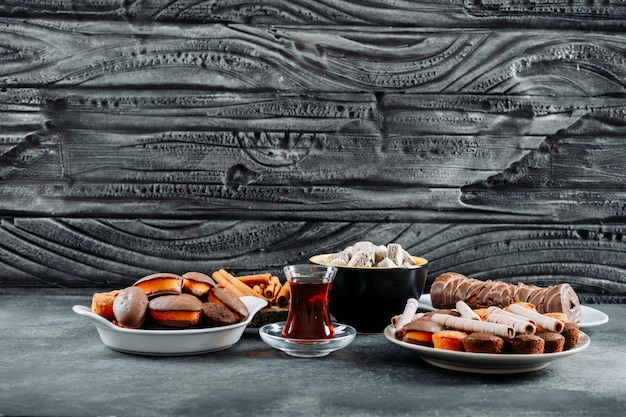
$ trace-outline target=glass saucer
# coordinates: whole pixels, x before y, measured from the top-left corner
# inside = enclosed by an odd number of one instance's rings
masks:
[[[331,339],[299,339],[287,338],[281,337],[285,322],[278,322],[265,325],[259,329],[259,333],[263,341],[272,347],[281,350],[290,356],[311,358],[318,357],[322,357],[348,346],[354,339],[357,333],[356,329],[348,325],[336,323],[333,322],[335,337]]]

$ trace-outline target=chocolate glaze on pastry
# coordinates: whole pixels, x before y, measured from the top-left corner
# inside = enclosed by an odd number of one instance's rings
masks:
[[[206,297],[208,293],[216,284],[214,280],[209,276],[205,274],[198,272],[188,272],[182,275],[183,280],[182,291],[186,292],[202,298]]]
[[[403,333],[401,340],[408,343],[425,346],[433,347],[433,341],[432,337],[433,333],[422,331],[409,331]]]
[[[421,318],[413,321],[404,326],[403,329],[406,331],[424,331],[432,333],[439,331],[444,330],[443,326],[435,322],[425,316]]]
[[[400,329],[396,330],[395,335],[397,339],[406,341],[410,343],[419,344],[432,345],[432,333],[444,330],[443,326],[434,322],[424,315],[423,317],[412,321],[404,326]]]
[[[560,333],[549,331],[535,333],[544,340],[544,353],[554,353],[563,351],[565,340],[564,336]]]
[[[561,333],[565,339],[564,346],[563,350],[568,350],[574,348],[578,344],[579,338],[579,327],[577,323],[569,322],[564,323],[564,328]]]
[[[178,275],[170,273],[156,273],[144,277],[135,282],[133,285],[142,288],[148,297],[154,297],[152,296],[171,294],[180,294],[182,291],[183,278]]]
[[[124,289],[116,296],[113,302],[113,311],[116,319],[120,326],[130,328],[137,328],[141,327],[145,320],[147,312],[148,302],[148,298],[144,291],[138,287],[131,286]]]
[[[239,316],[241,320],[245,320],[248,316],[249,312],[245,304],[237,297],[228,291],[222,288],[212,288],[212,294],[228,308]]]
[[[440,310],[435,310],[427,312],[424,317],[429,317],[435,314],[440,314],[451,315],[456,317],[460,317],[461,315],[460,314],[457,310],[453,309],[438,309]]]
[[[177,327],[189,327],[198,324],[202,313],[202,302],[195,296],[188,294],[180,294],[178,295],[166,295],[154,298],[149,302],[148,309],[149,314],[155,323],[166,326]]]
[[[504,339],[489,332],[473,332],[463,339],[463,345],[466,352],[499,354],[502,350],[504,345]]]
[[[565,283],[547,287],[540,287],[521,283],[515,284],[499,281],[488,280],[484,281],[470,278],[458,273],[447,272],[438,276],[431,286],[430,293],[433,308],[453,308],[459,300],[465,301],[472,309],[485,308],[491,306],[505,307],[516,301],[532,303],[539,313],[560,312],[566,314],[568,321],[578,322],[581,318],[580,303],[576,293],[570,285]]]
[[[528,354],[542,354],[544,351],[545,341],[540,337],[535,334],[532,335],[528,334],[519,334],[512,338],[504,340],[504,350],[509,353]]]
[[[238,322],[237,316],[228,308],[222,304],[213,302],[206,302],[202,304],[203,316],[205,320],[211,325],[228,325],[233,324]]]

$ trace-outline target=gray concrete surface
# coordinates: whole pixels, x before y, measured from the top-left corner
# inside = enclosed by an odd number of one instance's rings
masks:
[[[390,343],[381,334],[359,335],[352,345],[325,358],[315,359],[296,359],[272,349],[260,340],[257,329],[248,329],[239,343],[226,351],[187,357],[147,357],[118,353],[102,344],[92,324],[70,310],[73,304],[89,305],[90,295],[47,295],[37,292],[27,295],[5,295],[0,297],[0,416],[257,416],[520,416],[620,416],[626,406],[626,350],[624,346],[626,327],[626,305],[594,305],[611,317],[609,324],[585,330],[593,340],[588,350],[553,363],[546,369],[526,374],[502,376],[485,376],[448,371],[429,365],[415,354]]]

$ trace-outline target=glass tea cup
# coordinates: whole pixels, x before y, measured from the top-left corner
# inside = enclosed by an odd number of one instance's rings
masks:
[[[290,304],[288,316],[282,334],[284,338],[301,339],[334,339],[334,327],[330,317],[329,302],[329,296],[333,280],[337,271],[336,267],[308,264],[284,266],[284,272],[290,287]]]

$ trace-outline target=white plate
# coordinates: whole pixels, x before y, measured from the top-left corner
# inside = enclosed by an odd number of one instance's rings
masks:
[[[390,325],[384,329],[384,336],[393,343],[420,354],[423,360],[432,365],[451,370],[476,373],[493,374],[510,374],[535,371],[545,368],[552,362],[575,354],[587,348],[590,344],[590,339],[584,332],[579,332],[579,342],[577,346],[569,350],[556,353],[534,354],[511,354],[505,353],[495,354],[459,352],[417,345],[401,341],[394,338],[395,328]]]
[[[589,307],[585,305],[581,305],[581,319],[579,323],[578,321],[579,328],[584,328],[593,327],[605,324],[609,321],[609,317],[604,313],[596,309]],[[432,305],[430,294],[423,294],[419,299],[419,308],[426,311],[431,311],[435,310]]]
[[[281,337],[285,322],[279,322],[277,323],[267,324],[259,329],[259,333],[263,341],[269,345],[284,352],[290,356],[311,358],[326,356],[335,351],[342,349],[350,344],[356,336],[357,332],[354,328],[348,325],[337,323],[333,323],[334,329],[334,338],[330,339],[301,339],[287,338]]]
[[[267,305],[266,301],[260,298],[249,296],[245,296],[240,298],[249,310],[249,317],[245,321],[231,325],[205,328],[162,330],[136,329],[130,329],[119,327],[102,317],[91,312],[90,308],[80,305],[73,306],[73,311],[78,314],[87,317],[95,326],[103,343],[111,349],[127,353],[158,356],[170,356],[206,353],[226,349],[239,341],[246,327],[258,311]]]

